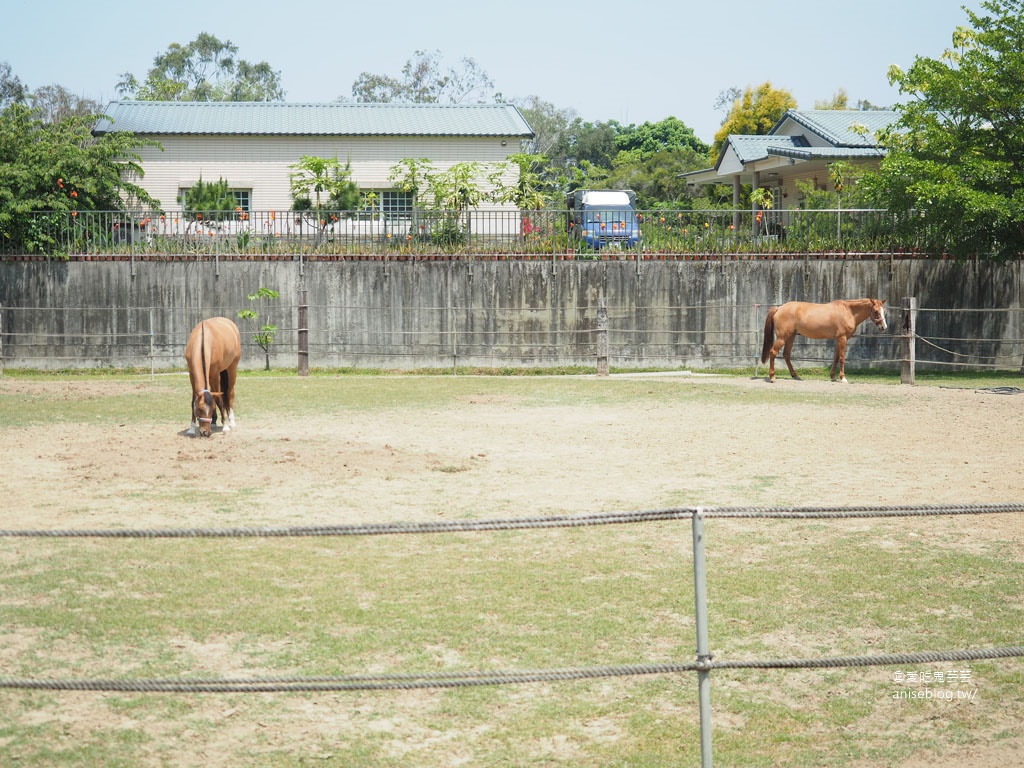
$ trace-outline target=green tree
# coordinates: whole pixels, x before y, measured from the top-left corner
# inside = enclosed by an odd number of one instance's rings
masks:
[[[0,110],[12,104],[25,103],[28,97],[28,89],[13,72],[8,62],[0,62]]]
[[[243,320],[249,325],[253,341],[265,352],[265,370],[270,371],[269,350],[275,339],[278,326],[269,323],[259,324],[258,320],[259,314],[257,310],[251,309],[243,309],[238,312],[238,317]],[[279,291],[260,286],[256,293],[247,295],[249,302],[260,302],[279,298]]]
[[[153,66],[141,84],[132,73],[125,73],[117,86],[118,93],[138,100],[179,101],[280,101],[286,95],[280,84],[280,71],[275,71],[265,62],[254,64],[237,58],[238,47],[229,41],[222,41],[205,31],[187,45],[172,43],[166,52],[155,57]]]
[[[295,203],[294,210],[335,211],[353,211],[359,206],[360,198],[357,185],[351,180],[351,166],[348,162],[343,166],[338,159],[305,155],[300,158],[299,162],[290,166],[293,171],[290,176],[290,188]]]
[[[556,163],[566,166],[583,166],[588,163],[599,168],[610,169],[619,151],[617,140],[622,127],[615,121],[591,123],[583,121],[577,118],[569,127],[565,134],[552,151],[552,158]]]
[[[182,205],[185,216],[192,222],[205,221],[223,221],[232,219],[235,215],[237,202],[228,182],[222,177],[216,182],[204,182],[201,177],[195,184],[183,193],[179,201]]]
[[[545,172],[548,166],[548,158],[543,155],[518,153],[509,156],[508,162],[499,165],[489,179],[493,187],[492,197],[496,202],[513,204],[521,210],[541,210],[556,196],[557,189]],[[505,174],[511,166],[515,169],[515,182],[510,185],[505,180]]]
[[[620,153],[624,152],[641,161],[661,152],[679,149],[689,149],[706,156],[708,152],[708,146],[697,137],[692,129],[676,117],[669,117],[657,123],[646,122],[639,127],[629,126],[620,130],[615,141],[617,147]]]
[[[952,35],[952,46],[937,59],[917,57],[907,71],[890,67],[889,78],[910,101],[896,106],[901,118],[881,138],[888,151],[877,173],[866,175],[862,182],[876,202],[898,213],[914,211],[902,224],[935,251],[946,251],[961,257],[1015,258],[1024,252],[1024,88],[1024,0],[983,0],[980,12],[966,11],[971,27],[958,27]]]
[[[513,102],[535,133],[532,150],[533,154],[550,156],[558,144],[568,132],[569,128],[578,117],[573,109],[560,109],[553,104],[542,100],[536,96],[531,96],[524,99]]]
[[[694,207],[693,194],[681,174],[706,168],[708,164],[708,158],[705,152],[696,151],[688,147],[676,147],[657,152],[637,162],[623,152],[604,182],[609,187],[619,189],[633,189],[637,194],[637,205],[640,210],[659,209],[684,210]]]
[[[434,243],[444,248],[453,248],[467,241],[469,231],[468,211],[478,206],[498,190],[489,190],[487,186],[497,183],[503,166],[489,166],[476,162],[458,163],[443,171],[439,171],[426,159],[406,159],[392,167],[390,177],[392,182],[405,192],[414,194],[417,205],[435,214],[435,222],[431,227],[429,235]]]
[[[101,113],[100,105],[93,100],[75,95],[62,86],[55,84],[36,89],[29,98],[42,120],[47,123],[55,123],[72,116],[81,116],[88,117]]]
[[[400,77],[362,72],[352,86],[352,97],[356,102],[371,103],[480,103],[494,100],[493,91],[494,85],[489,76],[473,58],[463,58],[460,62],[461,68],[450,66],[443,72],[439,51],[430,52],[419,50],[405,64]]]
[[[827,100],[815,100],[814,109],[819,110],[846,110],[850,109],[849,104],[849,98],[847,92],[844,88],[839,88],[831,98]]]
[[[338,159],[305,155],[295,164],[291,165],[290,186],[293,202],[293,210],[300,212],[316,226],[318,245],[326,234],[327,228],[341,216],[355,211],[362,204],[358,187],[352,179],[351,166],[348,162],[343,166]]]
[[[158,207],[160,203],[134,182],[144,174],[138,149],[156,144],[127,132],[111,133],[95,138],[90,132],[98,116],[73,116],[54,123],[45,122],[37,111],[23,104],[12,104],[0,112],[0,235],[7,248],[24,248],[26,252],[41,251],[53,253],[59,246],[58,232],[69,229],[75,231],[84,225],[76,219],[83,211],[118,211],[139,207]],[[40,217],[29,214],[49,213],[50,227],[40,227]]]
[[[769,80],[757,87],[749,86],[734,100],[731,108],[720,129],[716,132],[712,146],[712,155],[717,157],[729,135],[766,135],[789,109],[795,109],[797,105],[796,99],[786,90],[774,88]]]

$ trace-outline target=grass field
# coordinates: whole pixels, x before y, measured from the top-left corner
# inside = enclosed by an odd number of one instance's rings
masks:
[[[1023,398],[982,391],[1020,385],[1016,377],[944,378],[909,388],[876,376],[845,386],[819,381],[765,383],[742,376],[485,377],[481,376],[243,376],[239,382],[238,431],[204,440],[181,436],[188,421],[187,378],[112,375],[0,377],[0,458],[5,466],[0,529],[106,528],[322,524],[515,517],[695,505],[869,505],[1021,502]],[[229,678],[511,670],[690,661],[694,658],[692,539],[689,522],[564,529],[345,538],[116,540],[0,538],[0,678]],[[520,766],[675,766],[700,764],[695,675],[682,674],[445,690],[230,694],[152,694],[0,690],[0,766]],[[1024,645],[1024,519],[1011,515],[835,521],[713,520],[706,522],[711,646],[716,659],[837,656]],[[714,672],[712,687],[715,762],[727,766],[1019,765],[1024,748],[1024,659],[827,670]],[[900,693],[928,687],[934,696],[915,700]]]

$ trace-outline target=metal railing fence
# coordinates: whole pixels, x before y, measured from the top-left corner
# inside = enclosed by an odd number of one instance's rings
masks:
[[[194,213],[149,211],[130,214],[114,211],[36,212],[7,223],[0,235],[0,255],[11,257],[41,255],[63,258],[95,256],[158,259],[176,257],[205,259],[404,258],[548,257],[598,259],[610,249],[624,248],[614,243],[597,252],[573,236],[566,210],[476,210],[457,216],[444,212],[416,210],[404,213],[252,211]],[[940,231],[909,215],[897,216],[880,209],[834,209],[830,210],[645,210],[637,213],[642,235],[638,248],[628,250],[639,257],[815,254],[912,255],[942,255]]]

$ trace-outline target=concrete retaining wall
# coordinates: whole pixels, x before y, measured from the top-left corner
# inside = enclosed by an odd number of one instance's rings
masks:
[[[235,317],[240,309],[253,308],[280,330],[271,352],[274,367],[295,367],[297,356],[297,307],[302,289],[307,295],[310,367],[405,367],[594,365],[598,305],[608,305],[611,365],[708,368],[752,365],[759,351],[766,306],[794,299],[813,301],[870,296],[888,299],[890,330],[884,336],[865,324],[850,349],[850,364],[898,365],[899,306],[903,296],[916,296],[919,308],[918,333],[957,347],[958,361],[985,364],[998,357],[1018,368],[1024,334],[1022,262],[999,263],[916,260],[794,260],[770,261],[580,261],[258,262],[110,261],[76,262],[12,261],[0,263],[0,352],[5,366],[48,369],[87,366],[181,368],[187,333],[202,318],[220,314]],[[802,342],[795,353],[812,361],[830,360],[831,348],[821,342]],[[280,291],[280,299],[254,306],[246,297],[262,286]],[[248,335],[243,368],[263,367],[263,355]],[[918,360],[928,362],[928,352],[919,347]]]

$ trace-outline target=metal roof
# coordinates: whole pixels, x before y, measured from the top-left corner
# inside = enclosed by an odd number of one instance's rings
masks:
[[[879,158],[885,155],[885,151],[877,147],[804,147],[770,146],[767,150],[767,154],[804,160],[824,159],[831,160],[849,158],[847,159]]]
[[[161,135],[301,135],[346,136],[499,136],[532,138],[534,133],[517,108],[509,104],[442,105],[434,104],[293,103],[279,102],[193,102],[115,101],[110,103],[92,130],[94,134],[124,131],[146,136]]]
[[[877,147],[876,133],[895,124],[901,115],[897,111],[887,110],[789,110],[772,130],[773,134],[787,119],[795,122],[824,139],[835,147]]]
[[[739,161],[744,164],[767,158],[769,154],[774,154],[772,150],[778,148],[800,149],[809,146],[805,138],[801,136],[744,135],[737,134],[728,136],[728,141]]]

